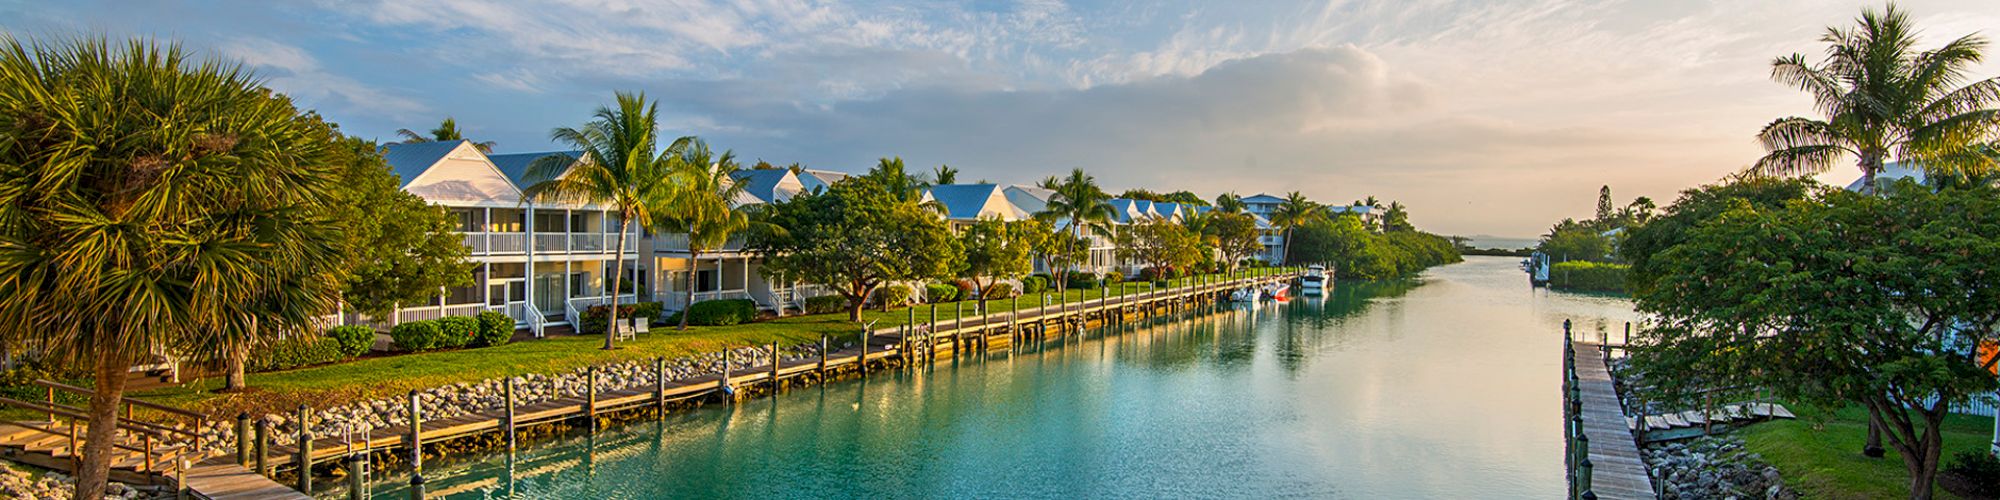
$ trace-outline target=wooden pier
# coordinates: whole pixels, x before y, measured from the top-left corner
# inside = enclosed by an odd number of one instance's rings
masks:
[[[1023,307],[981,315],[873,330],[854,346],[838,350],[823,348],[818,358],[786,360],[754,366],[728,364],[724,372],[598,393],[593,389],[582,397],[568,397],[516,406],[509,395],[506,407],[441,419],[418,419],[419,426],[400,425],[373,429],[360,436],[328,436],[310,440],[306,448],[270,445],[250,470],[264,478],[281,469],[295,469],[300,460],[318,464],[369,451],[409,450],[414,441],[418,446],[487,433],[504,433],[508,447],[514,446],[514,429],[572,419],[589,419],[593,427],[599,415],[653,408],[664,410],[670,403],[714,397],[729,401],[741,396],[740,388],[760,385],[775,388],[785,380],[797,377],[852,372],[864,374],[895,363],[916,364],[932,362],[940,356],[990,347],[991,342],[1068,335],[1092,323],[1115,323],[1130,318],[1182,311],[1223,300],[1234,290],[1296,279],[1296,271],[1228,278],[1209,276],[1181,286],[1156,289],[1145,283],[1124,284],[1145,290],[1116,296],[1101,288],[1096,298],[1037,307]],[[665,375],[665,359],[656,360],[656,373]],[[413,460],[413,471],[421,477],[421,460]]]
[[[1569,441],[1569,465],[1572,495],[1576,498],[1621,499],[1656,499],[1658,495],[1634,436],[1629,429],[1623,405],[1608,366],[1603,343],[1566,340],[1565,423]]]

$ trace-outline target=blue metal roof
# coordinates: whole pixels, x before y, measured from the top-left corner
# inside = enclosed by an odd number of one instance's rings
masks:
[[[931,196],[946,207],[947,217],[951,219],[970,220],[978,218],[999,187],[992,184],[954,184],[932,186],[930,190]]]
[[[582,151],[557,151],[549,152],[520,153],[497,155],[488,155],[489,160],[514,183],[517,188],[525,189],[531,185],[526,175],[530,165],[536,160],[546,156],[559,155],[567,157],[572,161],[582,156]]]
[[[745,193],[757,198],[763,202],[770,203],[778,201],[777,187],[791,172],[785,169],[776,169],[756,170],[739,170],[732,173],[732,178],[741,183],[745,183]]]
[[[1242,198],[1241,201],[1245,203],[1280,203],[1284,201],[1283,198],[1261,193],[1260,194]]]
[[[384,146],[383,158],[393,172],[400,177],[399,187],[406,186],[419,175],[443,159],[466,140],[444,141],[409,143],[392,143]]]

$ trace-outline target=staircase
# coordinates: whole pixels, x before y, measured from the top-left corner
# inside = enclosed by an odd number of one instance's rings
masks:
[[[205,418],[198,413],[125,397],[120,408],[123,417],[118,424],[117,441],[112,447],[111,479],[132,484],[158,484],[180,472],[183,460],[190,462],[202,459],[203,444],[198,434]],[[46,380],[39,380],[34,383],[46,389],[45,401],[34,402],[0,397],[0,405],[33,411],[45,418],[0,423],[0,455],[10,460],[74,474],[80,462],[88,430],[86,409],[55,402],[57,392],[80,394],[88,398],[90,390]]]

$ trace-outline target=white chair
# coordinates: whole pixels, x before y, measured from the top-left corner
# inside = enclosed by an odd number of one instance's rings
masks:
[[[629,340],[635,338],[629,318],[611,325],[617,340]]]
[[[633,323],[633,328],[632,330],[635,335],[649,333],[650,323],[650,318],[644,317],[636,317],[632,319]]]

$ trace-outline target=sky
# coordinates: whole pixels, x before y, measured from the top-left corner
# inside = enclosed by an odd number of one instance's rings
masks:
[[[1741,170],[1761,155],[1755,132],[1775,117],[1811,113],[1809,98],[1768,79],[1771,59],[1792,53],[1821,54],[1820,34],[1878,3],[1853,0],[1621,0],[1074,1],[550,0],[79,1],[0,0],[0,27],[17,38],[150,36],[244,63],[272,86],[361,137],[396,141],[396,129],[427,130],[449,115],[474,139],[496,141],[496,152],[552,151],[551,128],[581,125],[617,91],[640,91],[659,101],[666,134],[698,136],[745,159],[859,173],[884,156],[902,156],[914,169],[949,164],[965,179],[1024,184],[1082,167],[1114,193],[1127,188],[1238,194],[1300,192],[1320,202],[1343,204],[1369,196],[1406,203],[1418,227],[1445,234],[1532,237],[1563,217],[1590,217],[1600,185],[1610,185],[1619,204],[1644,195],[1665,205],[1681,191]],[[2000,5],[1991,0],[1901,1],[1923,27],[1926,47],[1970,33],[2000,31]],[[1856,174],[1849,166],[1823,177],[1843,184]],[[2000,63],[1988,61],[1975,76],[2000,76]]]

